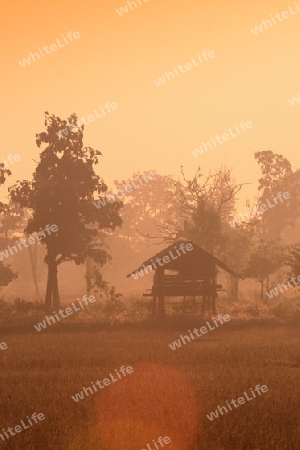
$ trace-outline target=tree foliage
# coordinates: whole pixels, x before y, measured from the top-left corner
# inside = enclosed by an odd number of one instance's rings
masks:
[[[40,148],[42,144],[46,145],[40,154],[40,160],[33,175],[33,180],[18,182],[10,191],[12,200],[18,202],[21,207],[27,207],[33,209],[33,215],[25,230],[27,234],[37,232],[48,224],[57,224],[58,232],[46,236],[42,242],[46,247],[46,254],[45,261],[48,266],[48,279],[46,297],[46,308],[59,306],[59,299],[57,277],[57,266],[66,261],[73,261],[77,264],[83,264],[88,255],[98,264],[103,265],[109,258],[108,251],[94,241],[99,230],[113,229],[117,226],[121,226],[122,222],[118,212],[122,205],[119,201],[100,209],[95,208],[93,203],[94,195],[101,195],[107,191],[107,187],[103,180],[95,173],[94,168],[99,162],[100,152],[91,148],[83,146],[83,135],[84,125],[78,127],[76,114],[71,115],[67,121],[46,112],[45,117],[46,132],[42,132],[36,135],[36,144]],[[66,127],[68,122],[72,125],[72,129],[65,136],[62,132]]]
[[[290,162],[286,158],[281,155],[276,154],[270,150],[264,151],[256,152],[254,156],[260,166],[263,177],[258,180],[259,185],[258,189],[263,191],[263,193],[268,194],[276,194],[276,189],[279,182],[287,178],[292,174],[292,170]]]
[[[141,243],[145,242],[145,238],[152,239],[155,244],[172,242],[180,229],[179,223],[180,219],[180,207],[176,193],[176,183],[171,176],[163,176],[156,173],[156,171],[151,171],[155,176],[154,180],[149,180],[147,184],[139,185],[138,179],[143,180],[140,173],[135,173],[128,181],[115,182],[117,187],[125,190],[126,186],[133,181],[138,188],[128,192],[124,198],[124,207],[121,212],[124,224],[118,234],[133,247],[138,250]]]
[[[258,231],[263,239],[272,240],[280,238],[284,229],[288,226],[292,226],[297,218],[300,217],[299,197],[300,181],[300,175],[299,171],[293,172],[289,161],[281,155],[276,154],[269,150],[255,153],[255,157],[259,163],[263,177],[259,179],[259,189],[261,192],[259,199],[260,204],[266,204],[268,208],[263,214]],[[289,192],[290,198],[282,202],[278,199],[276,204],[274,200],[279,192]]]
[[[290,249],[289,255],[287,261],[287,265],[289,268],[290,276],[294,276],[298,277],[300,274],[300,244],[298,243],[291,246]]]
[[[183,181],[178,184],[178,195],[180,200],[182,215],[185,219],[184,230],[185,237],[192,240],[203,248],[210,252],[220,252],[225,245],[225,230],[227,226],[228,220],[234,209],[236,195],[240,190],[242,185],[233,182],[230,170],[226,168],[222,168],[214,172],[207,175],[203,175],[199,166],[195,175],[190,181],[186,177],[182,168],[181,172]]]
[[[263,292],[264,285],[264,281],[269,278],[269,276],[282,267],[286,259],[285,247],[280,244],[277,240],[270,241],[266,241],[260,240],[254,248],[249,258],[247,266],[243,272],[243,275],[246,277],[251,278],[261,283],[261,298],[263,301],[264,290]]]
[[[18,277],[18,274],[12,271],[10,267],[10,265],[6,266],[1,261],[0,263],[0,287],[2,287],[6,286],[12,281]],[[6,169],[4,169],[4,164],[0,163],[0,185],[4,184],[6,180],[6,176],[10,176],[11,174],[10,170]],[[4,204],[5,203],[0,202],[0,213],[4,214],[7,213],[8,209],[9,209],[8,205]],[[0,246],[0,248],[4,248],[7,243],[7,235],[6,233],[5,238],[6,239],[1,239]],[[2,233],[5,230],[1,229]]]

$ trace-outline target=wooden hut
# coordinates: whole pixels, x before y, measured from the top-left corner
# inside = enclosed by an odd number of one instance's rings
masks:
[[[213,314],[216,314],[216,301],[217,291],[221,290],[222,286],[217,284],[217,268],[224,270],[236,278],[244,278],[232,270],[224,263],[200,247],[189,240],[180,239],[144,262],[141,266],[126,276],[137,278],[142,276],[150,270],[154,270],[153,286],[150,292],[143,295],[153,297],[153,312],[156,313],[157,303],[158,298],[158,312],[161,316],[165,314],[165,306],[164,297],[191,296],[202,296],[203,300],[202,305],[204,310],[211,307]]]

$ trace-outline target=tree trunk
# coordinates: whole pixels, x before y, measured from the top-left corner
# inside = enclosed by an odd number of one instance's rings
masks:
[[[87,295],[90,296],[91,294],[91,277],[93,266],[93,262],[91,257],[90,256],[86,256],[86,262],[85,260],[86,270],[86,287]]]
[[[36,265],[37,257],[37,243],[35,243],[34,251],[35,250],[34,255],[33,253],[32,248],[30,245],[28,246],[30,258],[31,266],[33,281],[35,288],[35,293],[37,298],[41,297],[40,296],[37,279]]]
[[[60,300],[58,286],[57,266],[56,264],[55,264],[54,274],[53,279],[53,307],[55,310],[59,308],[60,304]]]
[[[57,309],[60,305],[60,301],[58,288],[57,269],[57,265],[54,259],[48,263],[48,275],[45,302],[46,311],[50,313],[53,309]]]
[[[48,271],[47,284],[45,302],[45,306],[46,312],[51,312],[52,306],[52,302],[53,282],[53,272],[54,266],[53,268],[53,263],[49,263],[48,266]]]
[[[269,290],[269,275],[267,275],[266,286],[266,292],[270,291]],[[268,304],[268,297],[266,296],[264,300],[264,302],[267,306]]]

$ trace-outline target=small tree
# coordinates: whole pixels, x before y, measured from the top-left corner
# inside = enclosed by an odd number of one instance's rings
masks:
[[[5,266],[1,261],[0,263],[0,288],[6,286],[12,281],[18,277],[18,274],[12,271],[10,267],[10,264],[9,266]],[[10,177],[11,173],[10,170],[4,169],[4,165],[2,162],[0,165],[0,185],[4,184],[6,180],[6,175]],[[6,247],[4,246],[7,245],[8,238],[7,240],[7,234],[6,232],[4,240],[2,237],[0,244],[0,248]],[[8,207],[7,205],[1,202],[0,203],[0,213],[4,213],[7,211]]]
[[[261,283],[261,300],[264,301],[264,285],[265,279],[267,282],[267,290],[269,286],[269,276],[272,274],[282,266],[286,258],[285,254],[284,249],[277,241],[260,241],[251,254],[246,268],[243,272],[243,275],[246,277],[251,278]]]
[[[45,112],[45,124],[47,131],[36,135],[36,143],[39,148],[42,144],[46,144],[46,148],[40,153],[40,160],[33,176],[33,180],[19,182],[10,190],[12,200],[18,202],[20,206],[32,208],[34,216],[29,221],[25,230],[26,234],[37,232],[48,224],[57,224],[58,232],[46,236],[42,242],[46,247],[45,261],[48,266],[48,276],[45,302],[46,310],[58,307],[60,303],[59,296],[57,274],[57,266],[66,261],[73,261],[78,265],[84,263],[86,257],[90,256],[101,267],[110,257],[107,250],[95,243],[94,239],[100,229],[104,230],[109,229],[114,230],[116,226],[121,226],[122,222],[118,212],[122,206],[122,202],[107,204],[105,208],[97,209],[93,203],[95,193],[100,195],[108,190],[103,180],[95,172],[93,166],[98,164],[98,159],[101,154],[98,150],[83,146],[83,135],[84,125],[78,127],[76,114],[71,115],[67,121]],[[63,132],[68,123],[72,126],[66,136]]]
[[[12,270],[10,267],[10,265],[6,266],[1,262],[0,263],[0,288],[1,288],[8,285],[11,281],[18,278],[18,274],[12,271]]]
[[[300,243],[298,243],[291,246],[290,245],[289,254],[287,260],[287,265],[289,268],[290,275],[298,277],[300,274]]]

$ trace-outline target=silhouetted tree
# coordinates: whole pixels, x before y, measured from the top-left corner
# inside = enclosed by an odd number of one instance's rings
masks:
[[[289,253],[287,261],[287,265],[289,268],[290,276],[294,276],[298,277],[300,274],[300,243],[290,246]]]
[[[241,275],[247,266],[253,243],[255,240],[255,227],[250,223],[244,223],[233,229],[230,225],[225,233],[224,244],[220,257],[226,263],[235,271]],[[240,279],[225,273],[225,275],[229,283],[229,289],[228,296],[230,300],[237,301],[238,299],[238,288]]]
[[[185,177],[183,170],[181,170],[183,181],[178,183],[178,194],[181,205],[181,212],[185,220],[185,225],[184,229],[185,237],[192,240],[206,250],[212,253],[218,253],[219,257],[221,251],[225,248],[226,238],[224,231],[228,228],[228,220],[234,209],[236,195],[243,186],[233,182],[230,170],[222,168],[205,176],[201,173],[201,169],[199,166],[193,179],[189,180]]]
[[[102,246],[95,244],[94,238],[100,230],[110,229],[114,230],[116,226],[121,226],[122,222],[118,212],[123,202],[117,201],[98,210],[93,203],[95,193],[100,195],[108,190],[103,180],[95,173],[94,166],[98,164],[101,153],[97,150],[83,146],[83,135],[84,125],[78,127],[76,114],[71,115],[67,121],[45,112],[45,125],[48,131],[36,134],[36,143],[39,148],[43,144],[47,144],[40,156],[40,161],[33,175],[33,180],[19,182],[10,190],[12,200],[18,202],[20,206],[32,208],[34,216],[29,221],[25,230],[26,234],[37,232],[48,224],[57,224],[58,232],[46,236],[41,242],[46,246],[46,254],[45,261],[48,266],[48,276],[45,303],[46,309],[56,308],[60,305],[57,275],[57,266],[66,261],[73,261],[78,265],[84,263],[86,257],[90,256],[96,264],[103,265],[110,257],[108,251]],[[66,128],[68,123],[72,125],[68,133],[62,133]]]
[[[145,238],[150,239],[156,244],[167,243],[173,242],[177,235],[180,229],[178,224],[180,220],[180,211],[178,199],[176,196],[176,181],[170,176],[157,174],[156,171],[146,171],[155,175],[155,178],[147,182],[143,181],[142,174],[136,173],[126,181],[115,182],[117,188],[122,189],[125,193],[125,187],[129,185],[133,186],[132,181],[139,187],[133,189],[124,196],[124,207],[122,210],[121,215],[124,221],[124,226],[118,232],[119,236],[129,243],[130,246],[136,250],[140,251],[140,244],[145,242]],[[143,185],[139,185],[139,180],[142,180]]]
[[[267,279],[267,290],[269,286],[269,276],[279,269],[284,263],[286,258],[285,249],[278,241],[265,241],[261,240],[256,246],[253,250],[250,256],[247,266],[243,272],[243,275],[246,277],[251,278],[261,283],[261,300],[264,301],[264,283]]]
[[[263,177],[259,179],[259,186],[258,188],[261,193],[259,200],[259,204],[265,204],[269,208],[263,213],[258,230],[260,230],[262,239],[270,240],[280,238],[284,228],[289,225],[293,225],[294,221],[300,216],[299,199],[299,195],[300,181],[299,172],[293,172],[289,161],[281,155],[276,154],[269,150],[255,153],[255,158],[259,163]],[[290,194],[290,198],[281,202],[279,199],[273,200],[279,192],[286,192],[287,190]]]
[[[0,263],[0,287],[2,287],[6,286],[12,281],[18,277],[18,274],[12,271],[10,267],[10,265],[6,266],[1,262]],[[4,184],[6,180],[6,175],[9,176],[11,175],[11,171],[7,169],[4,169],[4,165],[2,162],[0,165],[0,185]],[[8,207],[7,205],[1,202],[0,203],[0,213],[4,214],[7,211]],[[0,241],[0,248],[6,247],[4,246],[7,245],[7,232],[4,239],[3,237]]]
[[[286,179],[288,176],[292,174],[292,170],[290,162],[285,158],[281,155],[276,154],[270,150],[264,151],[256,152],[254,156],[260,166],[263,177],[259,179],[259,189],[269,194],[274,194],[277,187],[279,181]]]
[[[18,277],[18,274],[12,271],[12,270],[10,267],[10,265],[6,266],[1,262],[0,263],[0,288],[6,286],[15,279],[19,278]]]
[[[2,233],[9,244],[9,232],[20,229],[22,227],[25,213],[25,210],[21,208],[17,203],[11,201],[7,204],[3,205],[1,213],[0,233]]]
[[[155,174],[149,179],[146,174],[135,173],[126,180],[115,181],[110,195],[117,191],[122,194],[122,199],[124,206],[120,212],[123,222],[122,228],[111,234],[107,240],[114,258],[114,267],[110,268],[108,264],[105,268],[105,275],[118,280],[118,289],[130,289],[126,275],[143,260],[149,258],[150,247],[172,242],[180,229],[178,223],[181,219],[178,199],[175,194],[176,186],[174,179],[170,176],[157,174],[155,170],[147,170],[147,174]],[[149,284],[149,276],[141,279],[135,289],[146,289]]]

